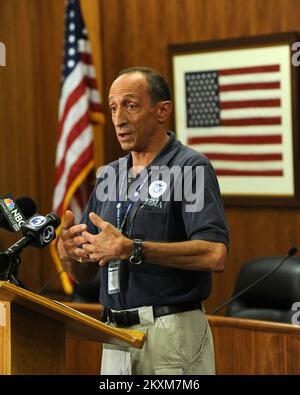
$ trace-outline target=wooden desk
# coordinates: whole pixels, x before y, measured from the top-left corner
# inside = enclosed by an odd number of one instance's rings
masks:
[[[300,326],[270,322],[214,316],[208,316],[214,339],[217,374],[300,374]],[[100,368],[101,348],[94,343],[78,341],[68,339],[66,354],[68,358],[68,363],[71,367],[73,372],[76,367],[74,363],[82,365],[78,367],[78,371],[84,371],[88,374],[99,374]],[[71,304],[72,308],[77,308],[85,313],[94,317],[99,317],[100,311],[100,305],[87,304],[83,305],[75,305]]]
[[[217,372],[219,374],[300,374],[300,326],[263,321],[213,316],[208,316],[213,335],[214,341]]]

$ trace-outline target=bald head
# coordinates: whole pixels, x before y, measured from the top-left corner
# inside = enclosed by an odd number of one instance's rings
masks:
[[[132,67],[123,70],[119,73],[118,77],[123,76],[121,75],[135,74],[137,73],[143,76],[147,84],[147,88],[152,101],[152,105],[155,105],[159,101],[171,101],[171,96],[170,89],[165,79],[156,71],[150,68],[144,67]]]
[[[125,97],[130,98],[130,97],[135,98],[142,99],[143,102],[148,101],[151,106],[152,104],[152,99],[150,95],[148,87],[148,83],[145,77],[142,73],[138,72],[134,72],[127,74],[123,74],[117,77],[113,82],[111,86],[109,96],[109,100],[113,99],[119,94],[125,95]]]

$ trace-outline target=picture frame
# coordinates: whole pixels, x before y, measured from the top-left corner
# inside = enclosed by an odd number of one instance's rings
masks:
[[[293,50],[300,41],[300,35],[294,32],[182,44],[168,45],[168,55],[174,102],[173,124],[178,140],[208,157],[214,166],[225,205],[229,206],[300,207],[299,165],[299,122],[298,118],[299,106],[299,66],[292,64]]]

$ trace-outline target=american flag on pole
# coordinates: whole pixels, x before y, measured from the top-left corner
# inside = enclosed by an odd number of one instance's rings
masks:
[[[97,86],[95,71],[93,65],[91,51],[87,33],[81,13],[79,0],[68,0],[66,5],[65,22],[63,67],[59,108],[58,137],[56,156],[56,180],[53,199],[53,210],[61,216],[63,222],[65,210],[69,208],[74,212],[78,221],[91,191],[92,186],[89,177],[94,168],[93,151],[93,137],[92,122],[104,122],[103,111]],[[60,277],[65,292],[69,294],[73,291],[72,283],[64,271]],[[51,251],[58,271],[63,270],[57,253],[56,246],[52,244]]]
[[[231,68],[216,70],[186,72],[185,77],[186,117],[186,128],[191,131],[197,127],[199,134],[187,133],[187,143],[207,156],[213,163],[218,176],[284,176],[282,143],[283,134],[281,108],[282,98],[280,64],[273,64],[261,65]]]

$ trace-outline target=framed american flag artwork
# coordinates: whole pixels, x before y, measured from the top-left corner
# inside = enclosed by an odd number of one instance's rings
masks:
[[[298,67],[292,65],[292,44],[300,41],[298,33],[280,33],[269,35],[174,45],[169,45],[169,53],[174,99],[174,127],[179,140],[205,155],[210,159],[215,169],[224,201],[227,205],[278,206],[296,207],[300,205],[299,132],[298,115],[300,111],[298,96],[299,88]]]

